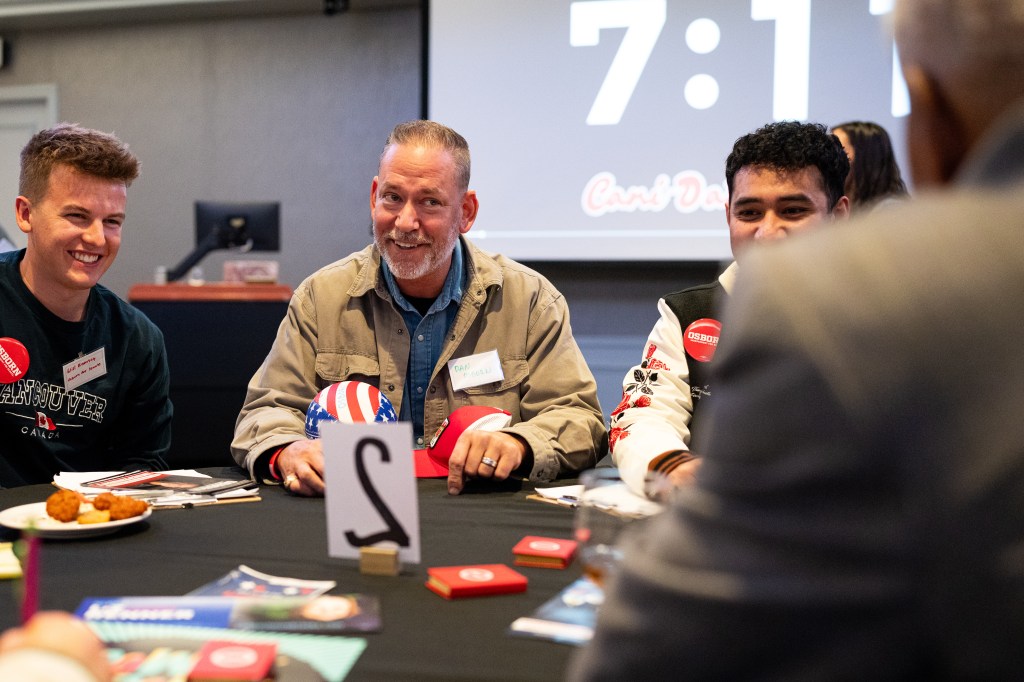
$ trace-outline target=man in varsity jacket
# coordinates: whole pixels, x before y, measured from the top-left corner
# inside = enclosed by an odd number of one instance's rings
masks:
[[[641,362],[628,371],[623,382],[623,398],[611,415],[610,445],[612,456],[628,486],[643,494],[647,472],[665,473],[676,486],[691,479],[700,461],[689,449],[692,426],[702,400],[713,392],[706,375],[721,333],[718,315],[723,299],[731,292],[745,248],[758,242],[778,239],[849,216],[849,203],[843,187],[850,166],[839,140],[820,124],[780,122],[767,125],[738,139],[726,162],[726,179],[730,197],[725,208],[734,260],[715,282],[668,294],[658,302],[660,317],[648,338]]]

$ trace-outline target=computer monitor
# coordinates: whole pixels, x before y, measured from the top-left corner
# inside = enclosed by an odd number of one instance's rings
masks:
[[[182,277],[212,250],[234,248],[242,252],[255,251],[278,251],[280,247],[280,202],[229,202],[195,201],[195,229],[196,249],[180,263],[167,273],[167,281],[175,281]]]

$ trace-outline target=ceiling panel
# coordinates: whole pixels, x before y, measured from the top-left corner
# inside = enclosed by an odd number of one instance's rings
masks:
[[[40,29],[73,26],[84,26],[257,16],[312,14],[324,14],[329,5],[340,6],[347,4],[350,12],[376,11],[399,7],[420,6],[420,0],[347,0],[283,0],[0,0],[0,34],[21,29]]]

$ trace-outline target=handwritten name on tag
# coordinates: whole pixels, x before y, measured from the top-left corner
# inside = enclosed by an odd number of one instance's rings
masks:
[[[108,372],[105,360],[105,348],[101,347],[93,352],[79,357],[67,363],[63,367],[65,390],[72,390],[94,379],[104,376]]]
[[[485,352],[453,359],[448,362],[448,367],[452,385],[455,390],[460,390],[489,383],[502,381],[504,377],[499,357],[495,349]]]

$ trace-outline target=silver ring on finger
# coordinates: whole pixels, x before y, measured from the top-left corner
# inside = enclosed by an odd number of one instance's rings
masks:
[[[481,460],[481,464],[495,469],[497,465],[497,461],[489,457],[484,456]]]

